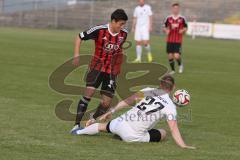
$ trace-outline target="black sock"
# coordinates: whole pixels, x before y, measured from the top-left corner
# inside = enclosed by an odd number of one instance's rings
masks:
[[[178,65],[181,66],[182,63],[181,58],[177,60]]]
[[[89,103],[91,99],[89,98],[84,97],[79,101],[78,105],[76,118],[75,125],[80,125],[80,121],[82,120],[82,116],[83,117],[85,112],[86,112],[88,104]]]
[[[174,59],[169,59],[169,63],[172,70],[173,71],[175,71],[175,64]]]
[[[103,107],[100,103],[96,111],[93,116],[94,119],[96,119],[100,116],[104,114],[108,111],[108,107]]]

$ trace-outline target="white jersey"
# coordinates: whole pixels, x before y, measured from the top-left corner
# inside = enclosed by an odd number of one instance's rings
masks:
[[[153,128],[160,120],[160,119],[165,118],[168,120],[176,120],[177,113],[175,104],[173,103],[171,99],[167,93],[160,89],[152,88],[146,88],[140,91],[143,93],[144,98],[138,103],[130,110],[121,116],[120,115],[120,119],[121,119],[131,126],[131,127],[135,132],[135,134],[141,134]]]
[[[153,14],[150,6],[146,4],[143,6],[137,6],[134,11],[134,16],[136,19],[136,29],[141,28],[149,28],[149,20],[150,22],[149,16],[153,16],[151,15]]]

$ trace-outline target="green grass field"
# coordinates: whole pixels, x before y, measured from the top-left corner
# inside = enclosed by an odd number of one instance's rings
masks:
[[[168,135],[168,140],[158,144],[126,143],[118,140],[111,135],[107,134],[101,134],[101,136],[85,136],[79,137],[70,135],[68,131],[72,128],[73,122],[60,121],[55,114],[55,105],[61,100],[67,98],[75,101],[71,109],[75,112],[76,104],[80,96],[72,96],[60,94],[54,91],[49,87],[48,82],[49,75],[60,65],[72,57],[73,49],[73,40],[78,31],[45,30],[6,28],[0,28],[0,87],[0,160],[44,160],[48,159],[54,160],[65,159],[69,160],[90,159],[113,159],[126,160],[133,159],[142,160],[146,159],[171,160],[217,160],[221,159],[236,160],[240,159],[240,139],[239,132],[240,110],[239,106],[240,102],[239,96],[240,80],[239,67],[240,69],[240,42],[199,38],[193,41],[188,38],[185,39],[184,48],[184,56],[185,72],[181,75],[175,75],[178,88],[184,88],[190,91],[192,97],[191,104],[188,109],[179,109],[179,113],[190,113],[185,110],[191,110],[191,121],[180,121],[180,129],[187,144],[196,146],[198,150],[184,150],[177,147],[172,138]],[[164,37],[154,36],[152,39],[152,52],[154,53],[155,61],[168,66],[167,57],[165,51]],[[77,85],[83,84],[80,80],[84,72],[83,70],[77,70],[68,77],[67,82]],[[93,42],[85,42],[80,50],[85,53],[91,53],[93,46]],[[135,59],[135,50],[133,46],[127,52],[129,60]],[[89,107],[96,107],[98,101],[94,100]],[[165,123],[161,123],[158,127],[162,127],[167,128]]]

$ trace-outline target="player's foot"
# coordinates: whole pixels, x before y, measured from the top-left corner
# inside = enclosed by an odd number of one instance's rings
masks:
[[[179,73],[183,73],[184,67],[185,66],[181,65],[179,67]]]
[[[87,121],[85,125],[87,127],[95,123],[97,121],[95,119],[91,119]]]
[[[174,75],[175,73],[175,71],[170,71],[169,73],[170,75]]]
[[[84,128],[76,128],[76,129],[71,131],[71,134],[74,135],[79,135],[79,133],[78,132]]]
[[[150,53],[148,53],[148,62],[152,62],[153,60],[152,54]]]
[[[70,132],[71,134],[75,134],[73,133],[77,130],[79,130],[84,129],[79,125],[75,125]]]
[[[140,59],[136,59],[132,62],[135,63],[141,63],[141,60]]]

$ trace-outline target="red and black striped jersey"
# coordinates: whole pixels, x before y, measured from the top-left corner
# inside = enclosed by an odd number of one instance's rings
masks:
[[[87,40],[91,39],[95,41],[95,52],[90,64],[90,69],[94,69],[99,71],[104,72],[109,74],[118,75],[120,72],[123,56],[123,51],[122,47],[125,41],[126,41],[127,35],[128,33],[126,29],[122,29],[119,33],[112,33],[109,28],[109,24],[105,24],[107,25],[101,25],[93,27],[86,31],[80,33],[79,36],[82,40]]]
[[[164,27],[168,28],[170,31],[169,35],[167,37],[167,42],[172,43],[182,43],[183,35],[184,34],[180,34],[179,31],[180,30],[184,28],[185,28],[189,27],[187,26],[187,22],[185,18],[186,17],[184,17],[180,15],[176,17],[175,17],[172,15],[171,15],[167,17],[164,22]]]

